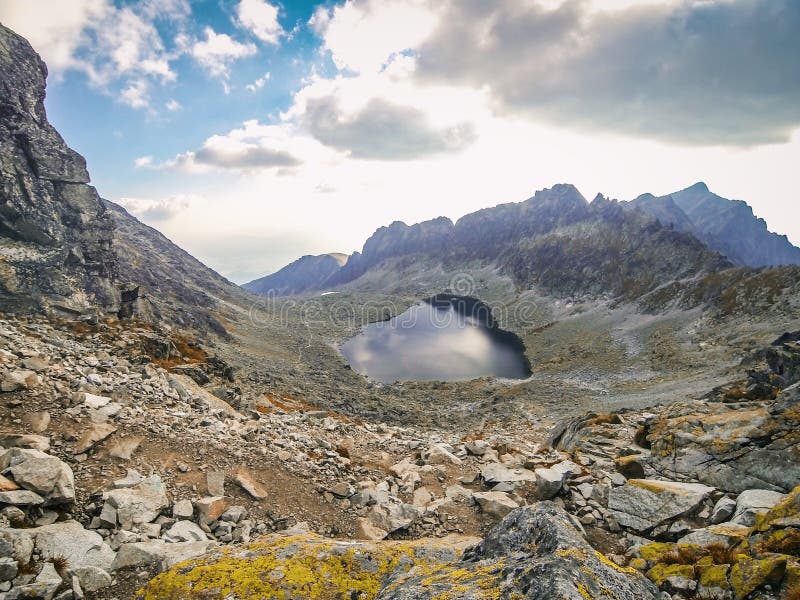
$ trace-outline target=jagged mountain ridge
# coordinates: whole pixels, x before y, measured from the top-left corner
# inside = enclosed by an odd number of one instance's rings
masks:
[[[42,311],[71,314],[97,311],[106,315],[131,316],[221,332],[221,327],[211,313],[220,301],[245,301],[248,293],[217,274],[154,230],[135,219],[121,207],[100,197],[90,182],[85,159],[68,146],[47,119],[44,105],[47,67],[25,39],[0,24],[0,66],[4,75],[0,83],[0,300],[0,312]]]
[[[726,256],[737,265],[756,267],[800,264],[800,249],[791,244],[787,237],[769,231],[766,222],[755,215],[752,208],[744,201],[726,199],[711,192],[705,183],[700,182],[683,190],[661,197],[645,194],[630,202],[628,206],[643,211],[667,225],[672,225],[676,230],[693,233],[711,248]]]
[[[513,279],[520,289],[540,286],[557,295],[587,294],[632,299],[668,281],[700,275],[729,267],[730,263],[706,247],[691,234],[662,225],[643,213],[628,211],[619,203],[599,196],[589,203],[572,184],[558,184],[549,189],[541,190],[524,202],[504,204],[465,215],[455,223],[444,216],[410,226],[398,221],[379,229],[365,242],[362,252],[351,255],[346,263],[329,278],[318,283],[316,290],[346,284],[356,285],[360,277],[394,259],[418,257],[440,262],[446,270],[456,272],[476,263],[491,264]]]
[[[306,255],[274,273],[254,280],[242,285],[247,290],[263,295],[289,295],[301,293],[313,289],[317,289],[336,272],[340,269],[347,259],[347,255],[340,253],[331,253],[319,255]]]

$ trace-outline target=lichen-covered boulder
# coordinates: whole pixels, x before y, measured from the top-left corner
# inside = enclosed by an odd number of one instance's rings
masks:
[[[737,494],[749,489],[760,489],[787,492],[800,483],[800,383],[784,389],[774,402],[753,402],[744,409],[717,402],[700,403],[696,402],[676,403],[664,409],[659,417],[649,425],[647,435],[652,454],[649,464],[666,478],[694,477],[703,483]]]
[[[140,591],[139,596],[142,600],[170,599],[256,599],[263,600],[293,598],[321,599],[342,598],[375,599],[383,587],[408,570],[419,567],[431,573],[437,565],[456,562],[466,547],[477,542],[475,538],[455,537],[407,542],[383,541],[378,543],[330,540],[311,534],[279,534],[265,537],[242,548],[218,549],[202,557],[181,563],[155,578]]]
[[[377,596],[379,600],[487,599],[500,600],[547,600],[555,598],[569,600],[612,598],[619,600],[647,600],[657,598],[657,588],[634,569],[620,566],[593,549],[575,529],[566,513],[551,502],[542,502],[533,506],[515,510],[491,531],[483,542],[467,552],[461,561],[436,567],[419,566],[392,582]]]

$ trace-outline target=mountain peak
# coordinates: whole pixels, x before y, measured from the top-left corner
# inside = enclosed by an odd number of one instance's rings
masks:
[[[705,182],[700,181],[685,189],[684,191],[701,192],[710,193],[710,190]]]

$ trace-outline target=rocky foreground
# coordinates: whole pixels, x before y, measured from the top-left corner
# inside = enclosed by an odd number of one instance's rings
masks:
[[[745,378],[709,392],[707,398],[641,411],[586,415],[560,423],[548,436],[538,429],[509,431],[509,436],[462,435],[363,422],[310,406],[295,398],[265,396],[249,403],[236,396],[235,373],[200,344],[135,323],[92,324],[9,319],[0,321],[0,447],[0,588],[3,598],[353,598],[792,598],[800,582],[800,475],[800,349],[797,336],[785,336],[753,357]]]

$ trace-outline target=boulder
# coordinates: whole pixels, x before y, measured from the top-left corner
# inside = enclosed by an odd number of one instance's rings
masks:
[[[0,382],[0,391],[5,392],[12,392],[24,389],[34,388],[40,384],[40,377],[35,372],[28,370],[17,370],[6,373]]]
[[[225,592],[230,598],[333,599],[374,599],[379,590],[389,587],[396,578],[415,567],[433,575],[441,565],[457,561],[466,546],[476,543],[477,539],[458,536],[410,541],[372,542],[348,540],[333,540],[295,531],[264,537],[254,544],[216,549],[189,563],[175,567],[167,573],[155,578],[144,586],[143,596],[149,598],[201,598],[225,581]],[[451,598],[465,598],[460,593]]]
[[[531,481],[535,481],[536,477],[533,472],[523,468],[513,469],[507,467],[499,463],[492,462],[486,464],[481,467],[481,475],[487,484],[507,483]]]
[[[560,491],[564,480],[565,474],[554,469],[550,468],[538,468],[534,470],[535,478],[535,486],[537,498],[541,500],[549,500],[555,497]]]
[[[209,496],[225,496],[225,471],[208,471],[206,474],[206,487]]]
[[[173,517],[179,519],[191,519],[193,515],[194,508],[190,500],[186,499],[176,502],[173,506]]]
[[[684,483],[668,481],[630,479],[625,485],[611,489],[609,493],[608,509],[620,525],[641,533],[648,532],[658,526],[679,517],[691,514],[698,509],[715,489],[701,484]]]
[[[28,490],[14,490],[16,491],[0,492],[0,504],[8,504],[14,506],[36,506],[44,504],[44,499],[37,494]]]
[[[256,500],[262,500],[267,498],[269,493],[263,484],[256,480],[253,476],[247,469],[241,467],[234,473],[234,479],[239,486],[247,492],[250,496]]]
[[[50,447],[50,441],[48,437],[26,434],[4,433],[0,435],[0,446],[4,448],[17,448],[32,449],[44,452],[48,452]]]
[[[481,492],[473,494],[472,497],[483,512],[491,516],[502,519],[513,510],[519,507],[519,504],[509,497],[506,493],[492,491],[488,492]]]
[[[191,521],[185,520],[180,520],[175,523],[166,533],[164,537],[165,541],[173,543],[178,542],[185,542],[206,541],[207,537],[204,531],[197,525]]]
[[[742,410],[720,402],[690,402],[673,404],[648,426],[647,438],[651,445],[652,456],[649,464],[664,477],[691,478],[731,493],[737,494],[749,489],[763,489],[788,493],[800,480],[800,444],[796,443],[794,435],[800,427],[800,383],[783,390],[775,401],[755,404]]]
[[[18,485],[42,496],[46,504],[58,504],[71,502],[75,499],[74,476],[72,470],[66,463],[55,457],[47,455],[42,456],[38,451],[10,450],[6,454],[15,453],[15,456],[9,458],[10,467],[6,468],[5,473],[10,475]],[[5,463],[5,459],[0,459],[0,463]]]
[[[2,557],[0,560],[0,582],[12,581],[17,575],[18,571],[18,562],[11,557]]]
[[[95,532],[84,529],[82,525],[75,521],[65,521],[25,531],[34,537],[35,547],[40,553],[43,559],[52,560],[61,557],[65,558],[71,568],[86,566],[98,567],[104,570],[109,570],[114,558],[114,551],[106,544],[101,536]]]
[[[608,590],[619,600],[656,600],[658,591],[654,585],[633,569],[619,566],[593,549],[574,528],[567,514],[551,502],[541,502],[536,505],[515,510],[493,529],[480,544],[466,551],[461,561],[438,566],[433,577],[422,570],[412,570],[396,579],[377,593],[377,600],[430,600],[442,598],[478,599],[487,596],[500,599],[539,600],[554,598],[574,600],[608,597]]]
[[[116,489],[103,494],[103,499],[116,509],[118,521],[123,529],[130,530],[134,524],[150,523],[158,517],[162,510],[170,506],[169,500],[166,493],[166,488],[158,475],[151,475],[134,487],[128,488]]]
[[[137,569],[144,568],[154,568],[161,572],[177,564],[204,554],[216,544],[214,542],[206,541],[171,543],[167,543],[158,541],[128,543],[121,545],[111,568],[112,571],[133,568]]]
[[[754,525],[758,514],[764,514],[777,505],[786,495],[768,490],[746,490],[737,497],[735,510],[731,522],[739,525],[748,526]]]
[[[75,454],[81,454],[88,451],[107,438],[116,431],[116,427],[107,423],[94,423],[88,427],[76,444],[74,451]]]
[[[10,557],[22,564],[29,564],[34,548],[34,538],[30,529],[25,530],[21,529],[0,529],[0,547],[4,556]]]
[[[219,519],[223,513],[227,510],[230,505],[230,500],[225,497],[205,497],[195,502],[194,506],[198,513],[198,521],[202,524],[209,524]]]
[[[79,585],[83,591],[91,593],[95,592],[110,586],[113,582],[111,575],[105,570],[98,567],[83,565],[85,566],[70,567],[70,572],[78,578]]]
[[[457,457],[443,444],[433,443],[422,454],[422,458],[425,463],[431,465],[444,465],[448,464],[459,465],[463,462]]]
[[[726,496],[724,496],[718,500],[713,509],[710,518],[710,522],[713,524],[721,523],[728,520],[733,514],[736,508],[736,501]]]

